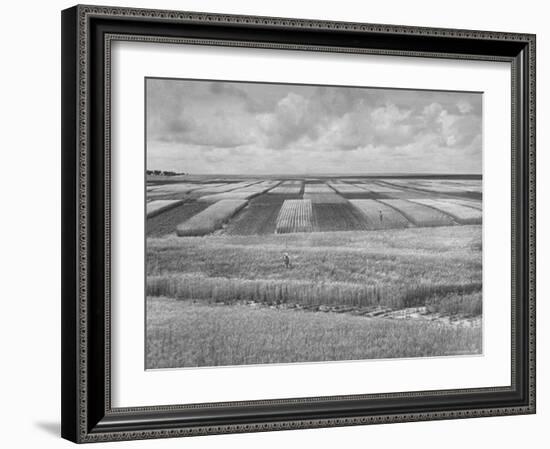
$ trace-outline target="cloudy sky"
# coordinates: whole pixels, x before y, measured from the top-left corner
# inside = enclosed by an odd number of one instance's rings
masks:
[[[146,79],[147,109],[147,168],[199,174],[355,174],[388,173],[481,173],[482,135],[482,94],[476,93],[363,88],[163,79]]]

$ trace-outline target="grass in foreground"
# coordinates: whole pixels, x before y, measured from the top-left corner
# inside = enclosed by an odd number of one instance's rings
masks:
[[[384,319],[369,319],[354,316],[259,308],[255,309],[245,306],[214,306],[164,298],[147,297],[147,335],[146,364],[149,369],[164,368],[328,361],[390,358],[444,356],[462,354],[481,354],[481,328],[454,328],[427,322],[395,321]]]

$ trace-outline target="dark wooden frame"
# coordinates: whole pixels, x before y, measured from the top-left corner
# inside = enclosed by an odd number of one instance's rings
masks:
[[[62,12],[62,436],[76,442],[106,441],[237,432],[244,432],[535,413],[535,35],[523,34],[336,22],[90,6],[76,6]],[[284,49],[503,61],[510,62],[512,69],[512,205],[512,348],[512,386],[463,390],[433,391],[241,402],[116,409],[110,405],[110,193],[110,45],[113,40],[135,40],[149,42],[186,43]]]

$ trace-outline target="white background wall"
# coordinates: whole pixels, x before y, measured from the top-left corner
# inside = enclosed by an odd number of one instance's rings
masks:
[[[2,7],[0,108],[2,131],[0,143],[3,158],[0,179],[4,213],[0,221],[1,233],[0,259],[2,278],[0,317],[0,444],[4,447],[67,447],[71,444],[59,438],[60,364],[60,10],[73,5],[71,1],[10,2]],[[120,1],[110,0],[112,5],[323,19],[536,33],[538,40],[538,252],[538,380],[538,414],[534,416],[505,417],[345,428],[205,437],[200,438],[117,443],[118,447],[184,447],[195,448],[234,447],[244,448],[313,446],[318,447],[346,446],[446,448],[485,447],[512,448],[527,443],[535,447],[544,447],[543,439],[548,440],[545,425],[550,419],[550,395],[547,381],[550,335],[546,322],[550,309],[545,301],[550,293],[544,278],[550,267],[543,253],[548,249],[548,206],[549,182],[544,169],[549,167],[547,123],[550,119],[550,96],[547,81],[550,77],[548,12],[541,1],[493,1],[465,0],[450,2],[420,0],[410,1],[360,2],[341,0],[328,2],[287,0],[264,2],[245,0]]]

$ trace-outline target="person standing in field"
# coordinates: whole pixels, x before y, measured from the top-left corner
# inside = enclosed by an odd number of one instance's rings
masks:
[[[289,269],[290,267],[290,258],[287,252],[286,251],[283,255],[283,261],[286,269]]]
[[[384,222],[383,221],[383,215],[382,210],[379,209],[379,215],[380,223]]]

